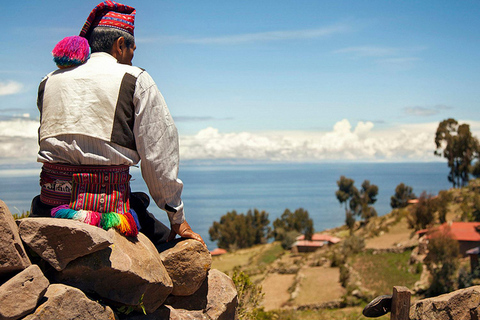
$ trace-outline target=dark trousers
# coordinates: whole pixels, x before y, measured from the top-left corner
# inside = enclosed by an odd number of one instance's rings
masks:
[[[134,192],[130,194],[130,206],[137,214],[141,229],[140,231],[152,241],[155,246],[161,245],[166,242],[170,233],[170,229],[157,219],[147,210],[150,201],[149,196],[142,192]],[[30,217],[51,217],[51,210],[54,206],[47,205],[40,201],[40,196],[36,196],[32,201],[30,213]]]

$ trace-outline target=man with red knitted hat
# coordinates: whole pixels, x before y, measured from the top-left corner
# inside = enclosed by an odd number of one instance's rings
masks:
[[[139,229],[157,245],[174,238],[176,234],[203,242],[202,238],[192,230],[185,219],[181,195],[184,183],[177,178],[179,161],[178,133],[165,102],[154,81],[145,70],[131,66],[135,48],[134,30],[135,8],[111,1],[104,1],[93,9],[79,35],[88,39],[92,55],[84,64],[71,68],[59,69],[47,75],[40,84],[37,101],[41,116],[38,161],[43,163],[41,175],[41,194],[32,201],[32,216],[48,216],[73,219],[108,229],[115,228],[125,236],[135,236]],[[149,203],[148,195],[140,193],[130,193],[128,168],[139,163],[150,194],[157,205],[167,213],[171,226],[171,231],[157,220],[146,209]]]

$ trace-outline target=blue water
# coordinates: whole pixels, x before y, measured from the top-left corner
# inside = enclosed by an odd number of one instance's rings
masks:
[[[423,191],[434,194],[451,187],[447,180],[448,166],[442,162],[431,163],[350,163],[288,164],[236,165],[181,165],[179,177],[184,181],[183,199],[185,206],[187,220],[194,230],[202,236],[211,250],[217,246],[209,239],[208,230],[214,221],[218,221],[222,215],[233,209],[242,214],[253,208],[267,211],[271,222],[280,216],[286,208],[293,210],[301,207],[307,210],[314,222],[314,228],[319,231],[344,224],[345,213],[335,196],[335,192],[338,188],[336,182],[343,175],[354,180],[358,189],[364,180],[368,180],[379,187],[378,199],[374,206],[380,216],[391,211],[390,198],[394,193],[396,186],[402,182],[412,187],[417,197]],[[38,180],[39,169],[11,171],[0,170],[0,199],[6,202],[13,214],[29,210],[31,200],[39,191]],[[137,168],[132,169],[132,191],[148,191]],[[168,220],[165,213],[153,204],[149,208],[161,221],[167,224]]]

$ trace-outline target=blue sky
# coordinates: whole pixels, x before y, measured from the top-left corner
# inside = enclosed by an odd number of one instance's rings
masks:
[[[137,9],[135,34],[137,47],[133,64],[146,69],[153,77],[166,100],[180,133],[181,156],[184,161],[207,160],[318,161],[433,161],[434,133],[439,122],[450,117],[470,124],[475,135],[480,135],[480,118],[477,109],[480,98],[480,42],[478,37],[480,5],[479,1],[291,1],[124,1]],[[36,87],[44,75],[56,68],[50,55],[54,45],[64,37],[78,34],[91,10],[100,1],[63,1],[60,9],[57,1],[32,0],[27,3],[9,1],[1,4],[5,13],[0,40],[4,48],[0,53],[0,164],[35,161],[38,114],[36,107]]]

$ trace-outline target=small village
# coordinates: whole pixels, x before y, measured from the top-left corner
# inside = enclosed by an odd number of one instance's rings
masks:
[[[223,249],[212,250],[212,266],[230,275],[240,272],[248,274],[252,282],[261,293],[255,306],[245,306],[244,312],[263,315],[267,318],[292,319],[308,315],[317,320],[327,316],[333,319],[360,319],[363,308],[378,296],[391,295],[395,288],[403,288],[408,294],[409,304],[407,309],[403,308],[403,318],[399,316],[399,309],[395,315],[389,311],[378,319],[431,319],[433,310],[442,316],[436,315],[434,319],[462,319],[459,314],[476,313],[477,307],[466,307],[480,290],[476,285],[480,280],[478,269],[478,255],[480,251],[480,222],[464,220],[478,209],[475,201],[479,196],[480,180],[472,180],[468,186],[443,192],[440,197],[448,196],[446,222],[440,223],[437,206],[434,221],[426,228],[415,230],[412,226],[412,214],[420,203],[418,199],[409,200],[406,208],[396,209],[384,216],[372,218],[366,226],[357,221],[354,232],[351,236],[348,227],[344,226],[316,233],[307,241],[303,235],[298,236],[289,250],[283,250],[278,242],[230,252]],[[448,256],[449,249],[441,253],[448,261],[432,263],[428,245],[446,239],[449,246],[456,247],[457,251],[453,250],[454,257]],[[453,295],[457,292],[461,297],[455,296],[451,301],[431,289],[436,276],[452,285],[447,293]],[[434,303],[426,304],[425,301],[433,301],[437,297],[442,301],[444,310],[437,310],[440,306]],[[432,201],[438,200],[439,195],[433,195],[428,198]],[[444,273],[447,268],[454,268],[448,273]],[[466,299],[461,304],[457,299]]]

